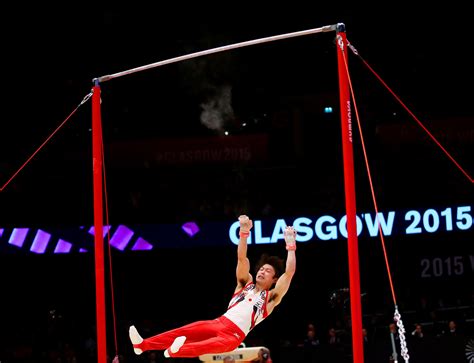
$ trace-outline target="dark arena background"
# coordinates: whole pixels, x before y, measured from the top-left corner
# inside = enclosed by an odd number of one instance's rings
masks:
[[[400,331],[390,332],[394,311],[391,283],[404,326],[410,362],[474,362],[474,280],[473,177],[474,114],[472,110],[472,65],[466,49],[473,36],[465,5],[448,4],[427,16],[399,3],[379,9],[376,17],[366,9],[342,6],[298,6],[286,9],[233,3],[229,11],[205,5],[194,8],[162,8],[87,2],[76,9],[71,4],[49,9],[46,5],[10,10],[7,30],[24,29],[5,40],[7,96],[2,99],[3,119],[0,137],[0,249],[1,299],[0,362],[76,363],[97,362],[96,276],[105,276],[107,362],[200,362],[198,358],[165,358],[161,351],[135,355],[127,332],[132,324],[146,337],[193,321],[216,318],[224,312],[235,288],[238,215],[247,214],[254,222],[247,253],[253,266],[263,253],[287,256],[281,228],[292,224],[297,231],[297,270],[288,293],[269,318],[252,330],[244,342],[247,347],[268,347],[273,363],[353,362],[344,174],[335,33],[331,32],[287,39],[190,59],[104,82],[101,91],[104,181],[104,271],[97,271],[95,257],[91,91],[92,79],[182,55],[261,38],[343,23],[352,49],[348,48],[355,189],[364,351],[364,362],[405,362],[400,350]],[[392,336],[398,351],[394,359]]]

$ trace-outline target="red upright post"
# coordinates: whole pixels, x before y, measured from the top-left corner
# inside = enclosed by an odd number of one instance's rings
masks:
[[[362,329],[362,319],[359,266],[358,246],[356,216],[356,207],[353,154],[353,133],[351,119],[351,102],[349,88],[349,83],[346,66],[347,64],[347,43],[344,25],[339,23],[337,33],[337,50],[340,98],[340,107],[342,138],[344,173],[345,197],[347,223],[349,275],[352,335],[353,353],[353,361],[356,363],[364,363]]]
[[[106,363],[106,332],[105,307],[104,250],[103,227],[103,189],[102,152],[102,133],[101,120],[100,97],[100,86],[96,80],[93,88],[92,105],[92,145],[93,167],[93,188],[94,210],[95,263],[96,283],[96,315],[97,337],[97,345],[98,363]]]

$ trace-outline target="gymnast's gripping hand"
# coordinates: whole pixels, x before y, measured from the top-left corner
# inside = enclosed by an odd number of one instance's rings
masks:
[[[291,226],[287,226],[285,229],[284,233],[284,237],[286,245],[286,249],[289,251],[295,251],[296,249],[296,230]]]
[[[249,217],[245,215],[241,215],[240,217],[239,215],[240,231],[240,236],[243,237],[248,237],[250,233],[250,229],[253,227],[253,223],[251,219],[249,219]]]

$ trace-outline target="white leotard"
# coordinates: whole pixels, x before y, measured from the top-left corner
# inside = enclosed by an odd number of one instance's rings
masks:
[[[264,290],[257,292],[255,290],[255,283],[249,282],[240,290],[233,295],[228,305],[228,309],[224,315],[226,317],[239,327],[246,335],[258,324],[268,316],[267,307],[269,292],[268,290]]]

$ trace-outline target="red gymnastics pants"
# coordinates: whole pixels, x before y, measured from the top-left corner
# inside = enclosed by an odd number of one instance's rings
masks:
[[[144,351],[149,350],[167,350],[178,336],[186,336],[186,341],[176,354],[169,351],[170,357],[181,357],[186,358],[197,357],[204,354],[213,354],[231,351],[239,347],[245,337],[245,335],[240,328],[224,316],[212,320],[198,321],[151,337],[143,340],[141,344],[134,344],[134,347]]]

